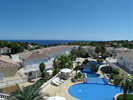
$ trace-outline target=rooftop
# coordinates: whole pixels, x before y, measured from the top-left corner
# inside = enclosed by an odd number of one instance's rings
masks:
[[[10,56],[0,56],[0,69],[8,68],[19,67],[21,66],[15,62],[15,61],[10,58],[8,57]]]
[[[117,54],[127,58],[133,59],[133,52],[125,52],[121,53],[117,53]]]
[[[28,59],[33,59],[40,58],[49,57],[45,55],[43,55],[32,51],[28,51],[26,52],[18,53],[20,57],[20,58],[25,60]]]

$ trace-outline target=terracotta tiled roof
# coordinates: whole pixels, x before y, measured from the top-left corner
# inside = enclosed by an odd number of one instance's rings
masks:
[[[26,59],[32,59],[43,58],[48,57],[48,56],[34,52],[31,52],[33,53],[29,55]]]
[[[35,59],[40,58],[49,57],[43,54],[38,53],[34,51],[28,51],[26,52],[19,53],[20,58],[24,60],[29,59]]]
[[[8,68],[19,67],[21,66],[18,64],[17,63],[7,56],[0,56],[0,69]]]

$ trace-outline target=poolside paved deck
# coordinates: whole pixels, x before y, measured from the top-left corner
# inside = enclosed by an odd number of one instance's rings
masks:
[[[44,94],[47,93],[50,95],[48,96],[57,96],[55,95],[61,96],[66,98],[66,100],[79,100],[75,98],[70,95],[69,95],[68,91],[69,87],[75,84],[82,83],[84,82],[80,82],[72,83],[71,80],[71,76],[68,80],[64,80],[66,81],[59,86],[50,85],[50,86],[43,91]],[[100,68],[99,69],[97,73],[101,75],[100,76],[99,78],[103,78],[103,74],[101,73]],[[99,67],[104,67],[106,65],[102,65]],[[75,74],[75,71],[73,71],[72,74]]]
[[[78,83],[73,83],[71,82],[71,78],[70,78],[67,80],[59,86],[57,86],[51,85],[43,91],[44,94],[47,93],[50,95],[48,96],[57,96],[55,95],[61,96],[66,98],[66,100],[79,100],[69,95],[68,91],[69,87],[73,85],[79,83],[77,82]]]

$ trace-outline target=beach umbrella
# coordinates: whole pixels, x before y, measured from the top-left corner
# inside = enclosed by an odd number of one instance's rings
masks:
[[[65,97],[55,96],[51,97],[50,97],[46,100],[66,100]]]
[[[49,71],[45,71],[50,75],[52,75],[53,70],[52,72],[52,70],[47,70]]]
[[[51,70],[49,70],[45,72],[51,73],[54,71]]]
[[[60,72],[65,73],[69,73],[73,70],[66,68],[64,68],[60,70]]]

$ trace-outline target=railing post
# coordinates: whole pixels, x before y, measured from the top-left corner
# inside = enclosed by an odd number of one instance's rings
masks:
[[[7,80],[6,82],[8,86],[9,82],[9,81]]]

